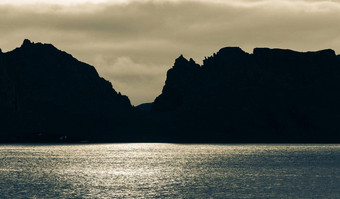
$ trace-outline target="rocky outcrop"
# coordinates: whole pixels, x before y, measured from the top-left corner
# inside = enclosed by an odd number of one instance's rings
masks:
[[[176,59],[174,65],[167,73],[167,77],[166,82],[161,95],[156,98],[153,104],[153,110],[164,111],[169,111],[174,110],[184,104],[185,97],[186,93],[190,92],[191,89],[194,88],[199,80],[198,73],[201,67],[192,60],[193,59],[187,60],[182,55]]]
[[[333,50],[327,50],[305,53],[279,49],[257,48],[250,54],[237,47],[226,47],[204,60],[202,66],[181,56],[176,59],[174,65],[167,73],[167,78],[161,94],[155,100],[152,104],[147,103],[136,107],[131,106],[129,99],[114,90],[111,83],[100,77],[94,67],[79,61],[65,52],[59,50],[50,44],[34,43],[26,39],[19,48],[3,53],[0,49],[0,142],[9,141],[13,142],[34,141],[53,142],[60,141],[131,142],[139,141],[148,142],[335,142],[340,143],[340,60]]]
[[[116,92],[112,87],[111,83],[100,77],[94,67],[79,61],[69,54],[59,50],[50,44],[34,43],[26,39],[20,47],[12,51],[4,53],[0,53],[0,105],[1,111],[0,115],[2,120],[0,128],[1,139],[28,140],[45,139],[49,141],[65,136],[71,139],[76,140],[106,137],[112,139],[124,132],[125,126],[130,120],[135,111],[127,97]]]
[[[340,103],[340,61],[333,50],[327,50],[302,53],[289,50],[261,48],[254,49],[253,53],[249,54],[238,48],[227,48],[221,49],[218,53],[205,59],[201,67],[181,56],[177,59],[173,68],[168,71],[166,82],[161,95],[157,97],[152,107],[152,112],[161,115],[165,121],[161,126],[174,140],[190,141],[235,142],[340,142]]]

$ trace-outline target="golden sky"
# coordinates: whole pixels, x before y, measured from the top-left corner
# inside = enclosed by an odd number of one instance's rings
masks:
[[[340,54],[340,0],[212,0],[208,1],[198,0],[136,0],[73,0],[0,0],[0,48],[4,51],[9,51],[21,45],[23,39],[27,38],[35,42],[52,43],[58,48],[71,54],[80,60],[95,66],[101,76],[111,81],[116,90],[128,95],[133,104],[137,105],[144,102],[151,102],[160,93],[166,77],[166,72],[173,64],[175,58],[182,54],[188,58],[193,57],[199,64],[206,57],[226,46],[238,46],[250,53],[254,47],[287,48],[302,51],[310,51],[331,48]]]

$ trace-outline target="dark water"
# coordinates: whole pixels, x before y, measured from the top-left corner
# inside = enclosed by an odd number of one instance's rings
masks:
[[[0,198],[146,198],[165,197],[176,198],[340,198],[340,145],[192,145],[170,144],[100,144],[96,145],[0,145]]]

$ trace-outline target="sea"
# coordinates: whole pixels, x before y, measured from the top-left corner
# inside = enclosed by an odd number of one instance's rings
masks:
[[[177,144],[155,143],[125,143],[123,144],[30,144],[0,145],[0,198],[148,198],[300,198],[340,198],[340,145],[316,144]]]

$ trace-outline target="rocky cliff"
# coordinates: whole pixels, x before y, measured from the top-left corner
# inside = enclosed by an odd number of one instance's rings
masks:
[[[327,50],[305,53],[279,49],[256,48],[251,55],[238,48],[227,47],[222,49],[217,53],[205,59],[202,66],[198,66],[193,60],[188,60],[181,56],[176,60],[174,66],[168,71],[166,82],[161,95],[157,97],[152,106],[152,112],[165,120],[161,126],[173,140],[191,141],[232,142],[340,142],[340,61],[333,50]]]
[[[21,46],[12,51],[5,53],[0,52],[0,107],[1,111],[0,115],[1,119],[0,134],[2,140],[46,140],[69,139],[78,140],[104,137],[111,138],[118,137],[124,130],[134,111],[127,96],[122,95],[114,90],[111,83],[100,77],[93,66],[80,62],[69,54],[59,50],[50,44],[34,43],[26,39]]]
[[[100,77],[93,66],[81,62],[50,44],[34,43],[26,39],[21,46],[9,52],[0,52],[0,142],[23,142],[40,141],[45,142],[68,141],[130,142],[139,141],[148,142],[152,141],[161,142],[335,142],[340,143],[340,60],[333,50],[303,53],[289,50],[261,48],[254,49],[253,53],[247,53],[237,47],[227,47],[205,59],[202,66],[181,56],[176,59],[174,65],[167,73],[167,78],[161,94],[155,100],[152,104],[144,104],[136,108],[131,105],[129,99],[114,90],[111,83]]]

